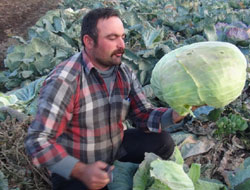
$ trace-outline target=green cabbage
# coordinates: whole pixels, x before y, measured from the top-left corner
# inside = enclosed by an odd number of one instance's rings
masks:
[[[167,103],[182,116],[192,112],[191,107],[195,105],[197,106],[206,104],[217,108],[224,107],[233,101],[240,95],[246,80],[246,72],[247,62],[245,57],[235,45],[225,42],[209,41],[211,42],[200,42],[184,46],[174,50],[162,57],[153,69],[151,80],[151,85],[156,96],[162,101]]]

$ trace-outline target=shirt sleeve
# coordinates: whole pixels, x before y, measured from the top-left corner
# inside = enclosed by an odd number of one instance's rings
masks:
[[[48,167],[53,165],[65,158],[68,154],[63,146],[57,143],[56,140],[63,132],[68,122],[72,118],[73,100],[73,85],[69,85],[66,81],[61,78],[57,77],[51,77],[46,79],[43,87],[41,90],[40,96],[38,104],[38,110],[35,118],[28,130],[28,134],[25,143],[26,148],[27,152],[33,159],[33,163],[37,166],[43,166]]]
[[[70,179],[70,176],[75,165],[79,160],[72,156],[67,156],[55,164],[48,166],[48,169],[53,173],[55,173],[65,178],[66,179]]]
[[[129,117],[136,126],[144,130],[144,131],[161,132],[161,118],[163,113],[167,111],[167,108],[156,108],[149,102],[143,92],[142,87],[138,80],[133,72],[132,73],[131,91],[129,97],[131,101],[131,107],[129,113]]]

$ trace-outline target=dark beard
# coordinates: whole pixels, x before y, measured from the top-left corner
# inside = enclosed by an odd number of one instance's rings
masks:
[[[96,62],[98,62],[100,65],[107,66],[117,65],[117,63],[112,61],[105,61],[97,57],[95,58]],[[112,59],[112,56],[116,56],[116,54],[124,54],[124,49],[122,48],[120,48],[112,52],[111,57]],[[122,64],[120,63],[122,62],[118,63],[118,64]]]
[[[105,61],[101,59],[97,58],[95,58],[96,62],[100,63],[98,64],[106,67],[114,66],[113,65],[121,64],[121,60],[120,63],[118,63],[111,61]]]

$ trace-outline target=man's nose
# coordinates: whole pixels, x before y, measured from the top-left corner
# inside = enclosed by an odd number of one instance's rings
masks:
[[[120,48],[124,49],[125,47],[125,43],[123,38],[119,38],[118,45],[117,43],[118,48]]]

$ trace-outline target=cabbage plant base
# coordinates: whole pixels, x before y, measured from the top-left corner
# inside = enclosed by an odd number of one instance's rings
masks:
[[[181,115],[187,115],[188,113],[192,113],[191,108],[193,106],[209,105],[218,108],[224,107],[236,99],[242,93],[246,79],[246,72],[247,62],[244,55],[235,45],[225,42],[211,41],[209,42],[200,42],[178,48],[172,51],[161,58],[154,68],[152,73],[151,82],[152,87],[155,94],[160,100],[167,103]]]

